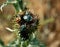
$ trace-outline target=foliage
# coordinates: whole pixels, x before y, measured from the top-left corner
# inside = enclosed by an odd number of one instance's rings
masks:
[[[14,21],[13,20],[14,24],[13,26],[15,31],[12,33],[16,33],[17,37],[17,38],[6,46],[4,46],[4,44],[0,39],[0,45],[3,47],[45,47],[45,44],[41,42],[39,42],[35,36],[35,32],[34,32],[28,37],[31,37],[27,40],[26,41],[22,40],[23,39],[19,36],[22,34],[19,34],[20,29],[19,29],[17,25],[16,27],[17,23]],[[11,0],[7,0],[6,2],[2,4],[0,8],[2,12],[4,6],[8,5],[9,4],[13,4],[14,8],[15,6],[16,12],[17,14],[20,10],[24,11],[25,9],[23,2],[23,0],[14,0],[16,1]],[[53,21],[54,19],[51,18],[51,19],[41,22],[40,25],[44,25],[48,23]],[[35,29],[30,30],[33,31],[33,30],[36,31]],[[15,16],[16,16],[16,15],[15,14]],[[14,18],[15,18],[15,17],[14,16]]]

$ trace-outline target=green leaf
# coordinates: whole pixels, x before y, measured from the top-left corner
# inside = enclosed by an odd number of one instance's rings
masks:
[[[0,45],[3,45],[4,47],[4,43],[1,39],[0,41]]]
[[[18,3],[17,3],[13,4],[13,5],[18,13],[19,12],[20,8]]]
[[[9,2],[15,1],[13,0],[6,0]]]
[[[21,0],[15,0],[18,2],[13,4],[17,12],[20,12],[18,11],[23,10],[23,1]]]
[[[43,42],[42,44],[41,42],[40,47],[46,47],[46,46]]]
[[[23,0],[17,0],[17,1],[19,4],[20,9],[24,11],[25,10],[25,6]]]
[[[15,0],[7,0],[6,3],[9,4],[13,4],[18,2]]]
[[[24,1],[20,0],[18,2],[21,9],[23,10],[23,2]]]

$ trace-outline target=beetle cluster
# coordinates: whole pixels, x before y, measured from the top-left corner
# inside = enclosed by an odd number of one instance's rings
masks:
[[[39,18],[35,17],[36,16],[29,12],[23,12],[25,13],[21,15],[17,15],[18,19],[20,16],[21,20],[18,20],[18,24],[20,25],[20,30],[19,34],[20,32],[20,37],[24,40],[25,40],[29,39],[30,33],[31,35],[33,31],[34,32],[37,28],[38,23],[38,19]]]

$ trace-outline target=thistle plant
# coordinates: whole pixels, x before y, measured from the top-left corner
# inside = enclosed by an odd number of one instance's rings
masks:
[[[41,22],[40,23],[38,18],[35,18],[34,14],[33,14],[27,10],[29,9],[26,8],[26,6],[24,6],[24,4],[23,0],[7,0],[6,2],[2,4],[0,8],[1,10],[2,11],[3,11],[3,7],[9,4],[11,4],[15,7],[16,11],[16,13],[13,18],[15,19],[12,20],[13,26],[13,30],[12,30],[8,28],[6,28],[6,29],[11,31],[16,34],[17,38],[16,36],[16,39],[8,44],[6,45],[8,46],[5,46],[3,42],[1,41],[0,40],[1,47],[41,47],[45,47],[45,44],[43,42],[39,42],[37,38],[36,39],[36,35],[37,27],[41,25],[44,25],[50,22],[54,21],[54,19],[52,18],[48,20]],[[21,16],[21,12],[25,12],[22,14]]]

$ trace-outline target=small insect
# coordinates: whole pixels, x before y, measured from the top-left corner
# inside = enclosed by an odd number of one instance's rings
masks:
[[[26,40],[29,39],[29,33],[30,35],[33,31],[34,33],[34,31],[37,27],[38,18],[36,18],[31,12],[27,12],[27,10],[25,13],[21,15],[17,15],[18,18],[17,21],[20,26],[20,30],[19,34],[20,32],[20,37],[24,39],[22,40]]]

